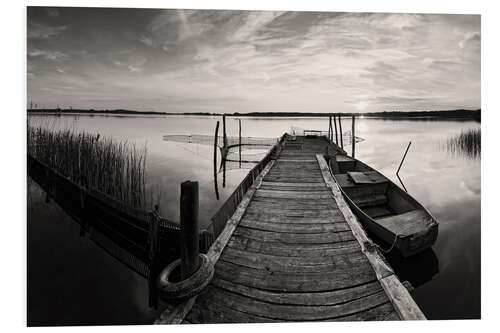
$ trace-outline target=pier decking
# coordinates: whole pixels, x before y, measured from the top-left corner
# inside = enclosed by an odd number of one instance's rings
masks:
[[[287,137],[277,158],[269,163],[244,198],[224,230],[208,252],[208,256],[215,264],[215,275],[209,286],[199,295],[180,305],[158,322],[183,323],[214,323],[300,321],[332,321],[425,319],[419,308],[394,274],[391,268],[386,265],[343,200],[339,190],[328,171],[328,167],[322,155],[335,152],[338,148],[324,137]]]

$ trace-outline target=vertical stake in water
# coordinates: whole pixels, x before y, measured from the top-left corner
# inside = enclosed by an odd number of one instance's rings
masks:
[[[329,115],[329,121],[328,134],[328,138],[330,141],[331,137],[331,126],[332,128],[331,121],[331,115]]]
[[[343,135],[341,121],[341,116],[342,115],[338,114],[339,127],[341,147],[342,149],[344,148],[343,143]]]
[[[335,114],[333,115],[335,130],[335,142],[338,147],[338,140],[337,125],[336,116]]]
[[[224,149],[228,148],[227,147],[227,143],[226,128],[226,117],[227,116],[223,115],[223,141]]]
[[[352,157],[355,158],[355,146],[356,142],[355,131],[355,117],[353,113],[352,118],[352,128],[351,135],[352,153]]]
[[[242,140],[241,135],[241,119],[238,119],[239,123],[239,166],[241,169],[241,138]]]
[[[214,160],[213,158],[214,164],[213,168],[214,172],[214,182],[215,192],[217,200],[219,200],[219,196],[217,180],[217,170],[218,172],[217,163],[217,150],[218,146],[217,145],[218,141],[218,137],[219,121],[217,121],[215,130],[214,143]]]
[[[181,245],[181,279],[183,280],[189,278],[199,267],[199,235],[198,212],[199,201],[198,194],[198,182],[186,181],[181,184],[180,213]]]

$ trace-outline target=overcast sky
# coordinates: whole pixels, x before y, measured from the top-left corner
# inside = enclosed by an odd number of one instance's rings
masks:
[[[27,66],[28,100],[45,107],[102,108],[119,108],[173,112],[230,112],[277,111],[332,112],[368,112],[390,110],[434,110],[464,108],[480,108],[480,15],[437,15],[236,11],[75,8],[53,8],[29,7],[27,21]]]

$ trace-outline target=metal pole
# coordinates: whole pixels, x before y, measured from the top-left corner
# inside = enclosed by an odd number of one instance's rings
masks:
[[[241,169],[241,138],[242,140],[241,135],[241,119],[238,119],[239,123],[239,166]]]
[[[405,152],[403,157],[401,161],[397,171],[396,174],[397,175],[398,175],[402,165],[404,161],[406,156],[411,144],[411,141],[410,141]]]
[[[355,117],[356,116],[352,115],[352,130],[351,132],[352,136],[351,141],[352,139],[351,145],[352,143],[352,157],[355,158],[355,146],[356,142],[355,131]]]
[[[184,181],[181,185],[180,212],[181,245],[181,279],[186,279],[192,275],[199,268],[199,234],[198,209],[199,205],[198,190],[198,182]]]

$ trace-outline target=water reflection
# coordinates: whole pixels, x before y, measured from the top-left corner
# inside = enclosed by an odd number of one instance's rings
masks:
[[[417,201],[423,204],[440,223],[439,236],[433,250],[438,262],[438,271],[433,275],[432,259],[407,265],[418,267],[431,267],[422,275],[433,276],[429,281],[422,277],[413,281],[415,288],[412,294],[428,319],[467,318],[480,318],[480,268],[481,194],[480,159],[450,156],[440,145],[450,137],[467,130],[480,128],[480,124],[472,121],[428,121],[357,119],[355,133],[366,140],[356,145],[356,157],[398,183],[395,173],[401,160],[403,150],[408,141],[413,141],[400,175],[405,187]],[[148,288],[146,280],[103,252],[85,237],[79,238],[80,226],[67,223],[69,218],[52,204],[45,204],[43,195],[28,187],[28,196],[37,198],[28,202],[28,313],[33,322],[51,324],[59,322],[68,324],[89,323],[152,323],[156,312],[148,307]],[[78,130],[109,135],[118,140],[133,142],[140,146],[147,144],[147,186],[162,188],[161,215],[170,220],[179,221],[180,182],[187,180],[198,180],[200,192],[200,228],[205,227],[215,213],[231,194],[248,172],[243,164],[226,162],[226,168],[218,168],[214,178],[213,145],[187,144],[163,141],[163,136],[190,133],[199,133],[213,138],[217,117],[181,117],[81,116],[75,120],[73,115],[60,117],[36,116],[31,121],[44,122],[49,126],[61,128],[73,127]],[[292,126],[327,130],[328,118],[244,119],[242,123],[244,136],[278,138]],[[227,135],[238,134],[238,119],[227,118]],[[215,181],[218,182],[219,201],[214,194]],[[346,120],[342,127],[350,128],[350,121]],[[418,277],[418,271],[406,275]]]

